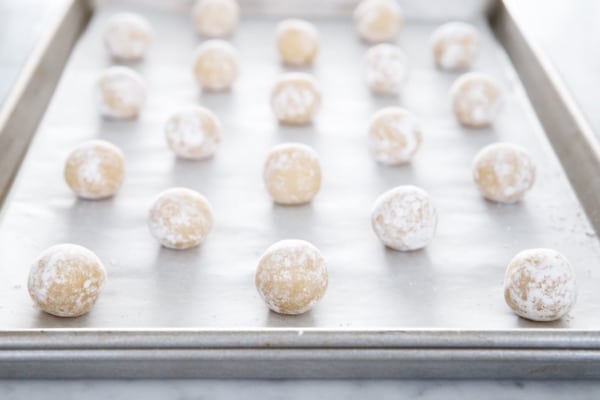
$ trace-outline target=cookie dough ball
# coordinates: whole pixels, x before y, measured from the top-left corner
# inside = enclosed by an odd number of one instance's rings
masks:
[[[431,42],[435,63],[441,68],[449,70],[455,70],[468,68],[473,64],[477,56],[479,49],[479,34],[477,30],[473,25],[462,22],[449,22],[438,27],[433,33],[431,38]]]
[[[437,224],[437,212],[430,199],[429,195],[423,189],[410,185],[397,187],[384,193],[376,200],[371,216],[372,226],[376,234],[385,245],[393,249],[401,251],[409,251],[424,248],[430,243],[434,236]]]
[[[405,109],[398,107],[387,107],[377,112],[371,120],[368,134],[370,151],[376,160],[384,164],[391,165],[396,165],[406,163],[410,161],[419,148],[422,139],[422,135],[416,117]]]
[[[114,66],[103,71],[98,80],[96,88],[96,96],[101,115],[108,118],[119,119],[132,119],[137,117],[144,105],[146,98],[146,90],[143,80],[140,75],[128,67]]]
[[[554,321],[567,314],[576,301],[577,291],[574,269],[565,257],[557,251],[551,249],[537,248],[522,251],[515,256],[507,267],[504,282],[504,296],[507,303],[512,310],[521,317],[535,321]]]
[[[220,124],[216,116],[209,110],[202,107],[194,106],[178,111],[169,118],[165,126],[165,133],[168,145],[177,156],[186,159],[203,159],[212,156],[215,152],[220,141]]]
[[[301,314],[312,308],[323,296],[326,290],[328,282],[328,274],[325,261],[320,252],[314,245],[302,240],[282,240],[270,246],[260,258],[255,278],[255,284],[260,295],[271,310],[283,314]]]
[[[278,24],[276,36],[277,47],[281,61],[286,64],[293,66],[306,66],[312,64],[319,50],[319,39],[318,32],[314,25],[307,21],[299,19],[287,19]]]
[[[221,91],[229,89],[233,84],[238,74],[239,65],[237,52],[233,46],[222,40],[215,39],[206,41],[197,48],[195,55],[193,70],[197,81],[204,90],[213,91]]]
[[[364,60],[366,79],[368,86],[372,92],[386,94],[397,94],[404,84],[407,78],[408,68],[407,58],[403,51],[397,46],[389,44],[380,44],[369,49],[366,53]]]
[[[64,178],[70,188],[80,197],[84,199],[103,199],[114,195],[120,187],[124,178],[125,162],[124,156],[122,152],[119,148],[108,142],[99,140],[93,140],[81,144],[72,150],[67,159],[64,169]]]
[[[136,61],[143,58],[149,46],[152,34],[151,24],[143,17],[136,14],[123,12],[112,16],[108,21],[105,27],[104,38],[105,47],[112,58],[121,61]]]
[[[204,36],[214,38],[229,36],[236,28],[238,24],[240,11],[236,0],[198,0],[195,4],[192,10],[192,20],[195,28],[198,33]]]
[[[152,206],[149,213],[149,227],[152,234],[163,246],[173,249],[185,249],[197,246],[206,238],[213,225],[213,214],[210,204],[204,196],[192,190],[185,188],[171,188],[159,194]]]
[[[271,105],[274,113],[278,120],[283,124],[296,125],[306,124],[311,122],[320,105],[321,99],[321,95],[320,90],[316,81],[311,75],[304,73],[285,73],[276,82],[271,95]]]
[[[403,19],[401,9],[395,0],[362,0],[355,9],[353,15],[356,28],[361,38],[369,42],[375,43],[393,40],[397,35],[403,23]]]
[[[88,313],[97,300],[106,279],[106,271],[99,258],[91,251],[81,246],[70,244],[59,244],[46,249],[34,262],[30,270],[28,281],[28,290],[31,297],[40,309],[47,313],[61,317],[76,317]]]
[[[496,143],[484,147],[476,156],[473,163],[473,178],[482,195],[489,200],[504,203],[513,203],[521,200],[534,183],[536,174],[536,168],[533,160],[526,150],[516,145],[505,143]]]
[[[276,203],[286,205],[296,205],[310,202],[320,189],[321,179],[321,169],[317,153],[311,147],[298,143],[288,143],[278,145],[272,148],[267,157],[264,167],[263,177],[268,193]]]
[[[476,128],[487,126],[493,122],[499,108],[501,99],[501,90],[498,83],[490,77],[481,73],[466,73],[456,80],[451,89],[451,94],[453,111],[458,121],[463,125]]]

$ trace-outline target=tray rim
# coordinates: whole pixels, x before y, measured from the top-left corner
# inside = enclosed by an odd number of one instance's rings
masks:
[[[7,349],[26,348],[64,349],[85,347],[98,349],[135,347],[162,348],[198,347],[207,348],[315,348],[440,348],[470,349],[475,348],[500,349],[589,349],[600,350],[600,331],[586,329],[524,328],[518,330],[478,329],[404,328],[280,328],[168,328],[83,328],[13,329],[0,331],[0,352]]]
[[[38,42],[34,45],[29,55],[0,108],[0,143],[6,145],[10,157],[5,157],[13,163],[7,166],[4,160],[0,160],[0,166],[6,168],[0,176],[0,218],[2,215],[6,201],[9,196],[16,176],[34,135],[55,90],[65,64],[77,39],[86,25],[92,12],[90,5],[87,1],[69,0],[63,0],[46,27],[45,31],[41,32]],[[37,103],[37,113],[23,112],[23,105],[33,101]],[[51,49],[56,50],[55,54],[50,54]],[[66,46],[59,45],[62,39]],[[70,25],[64,21],[71,21]],[[64,59],[59,58],[64,55]]]

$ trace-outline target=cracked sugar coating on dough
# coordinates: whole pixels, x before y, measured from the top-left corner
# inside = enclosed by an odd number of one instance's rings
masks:
[[[31,297],[40,309],[52,315],[63,317],[76,317],[87,313],[96,302],[106,279],[106,271],[98,257],[92,252],[84,247],[72,244],[59,244],[46,249],[34,262],[30,270],[28,281],[28,290]]]
[[[474,62],[478,54],[480,41],[478,31],[473,25],[462,22],[449,22],[442,25],[435,30],[431,37],[431,42],[435,63],[440,67],[444,69],[451,70],[464,69],[470,67]]]
[[[238,74],[239,64],[237,52],[232,45],[222,40],[214,39],[205,41],[196,49],[193,66],[193,71],[198,83],[204,90],[213,91],[221,91],[229,89],[233,84]]]
[[[286,64],[293,66],[306,66],[312,64],[319,50],[319,37],[318,32],[314,25],[307,21],[299,19],[288,19],[279,23],[277,27],[276,38],[277,47],[281,61]]]
[[[537,248],[522,251],[515,256],[509,264],[506,271],[504,283],[504,294],[506,302],[515,313],[524,318],[536,321],[554,321],[567,314],[576,301],[577,293],[576,281],[573,267],[563,255],[552,249]]]
[[[355,26],[361,38],[369,42],[375,43],[394,40],[402,26],[403,20],[402,12],[399,6],[395,0],[362,0],[355,9],[353,15]]]
[[[111,57],[117,60],[130,61],[136,61],[143,58],[149,46],[152,34],[152,29],[150,24],[144,17],[131,13],[123,12],[114,15],[107,21],[104,32],[104,42],[107,50]]]
[[[240,11],[239,6],[235,0],[198,0],[194,5],[192,9],[192,21],[195,28],[198,33],[204,36],[214,38],[229,36],[236,28],[238,24]]]
[[[146,98],[146,90],[141,76],[130,68],[118,66],[113,66],[102,72],[97,82],[96,89],[96,99],[102,116],[117,119],[129,119],[136,118],[139,114],[144,105]]]
[[[489,200],[505,203],[513,203],[522,199],[527,191],[534,185],[536,174],[536,168],[532,158],[526,150],[518,146],[507,143],[494,143],[483,148],[476,156],[473,163],[473,178],[482,195]]]
[[[194,106],[183,109],[177,112],[170,117],[165,126],[165,135],[169,146],[177,156],[187,159],[203,159],[212,156],[215,152],[220,141],[220,123],[214,114],[209,110],[202,107]]]
[[[159,194],[150,209],[148,222],[151,233],[164,247],[175,249],[185,249],[197,246],[204,240],[212,228],[213,216],[211,207],[205,197],[195,191],[185,188],[171,188]]]
[[[403,51],[397,46],[389,44],[380,44],[369,49],[366,53],[364,58],[365,74],[367,84],[371,91],[378,93],[397,94],[404,84],[407,78],[408,71],[407,58]]]
[[[280,123],[295,125],[306,124],[311,122],[320,105],[321,99],[321,94],[317,82],[311,75],[304,73],[285,73],[276,82],[271,95],[271,105],[274,113]]]
[[[311,147],[297,143],[287,143],[273,147],[267,156],[264,167],[263,177],[268,193],[276,203],[287,205],[295,205],[310,202],[320,189],[321,179],[321,169],[317,153]]]
[[[112,196],[117,192],[121,185],[124,177],[125,162],[123,153],[119,148],[108,142],[99,140],[93,140],[78,145],[69,155],[66,161],[64,169],[64,178],[70,188],[80,197],[86,199],[100,199]]]
[[[377,112],[371,120],[368,134],[369,140],[369,146],[371,153],[377,161],[389,165],[396,165],[406,163],[410,161],[419,148],[422,140],[422,135],[416,117],[405,109],[398,107],[387,107]]]
[[[451,89],[452,106],[455,116],[461,124],[471,127],[483,127],[492,123],[499,109],[501,98],[501,91],[497,82],[487,75],[480,73],[467,73],[458,78],[453,85]]]
[[[412,185],[399,186],[384,193],[377,198],[371,216],[372,226],[376,234],[385,245],[393,249],[401,251],[408,251],[420,249],[428,245],[434,237],[437,224],[437,211],[430,201],[430,197],[424,190]]]
[[[328,274],[325,261],[320,252],[314,245],[302,240],[282,240],[270,246],[260,258],[255,277],[255,282],[258,292],[271,310],[283,314],[300,314],[309,310],[324,296],[328,283]]]

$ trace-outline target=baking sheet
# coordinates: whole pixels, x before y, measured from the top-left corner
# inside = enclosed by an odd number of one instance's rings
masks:
[[[447,92],[457,74],[435,70],[427,40],[436,23],[408,23],[398,42],[412,62],[408,84],[400,97],[371,96],[363,82],[361,60],[367,46],[359,41],[348,18],[321,18],[313,20],[321,33],[321,54],[311,70],[322,85],[323,106],[314,124],[307,127],[278,127],[268,103],[271,84],[284,69],[278,61],[273,42],[277,17],[246,17],[232,41],[240,52],[241,74],[233,91],[221,94],[200,94],[191,73],[192,54],[199,42],[182,11],[150,8],[139,4],[127,10],[143,13],[155,27],[154,43],[146,61],[133,67],[147,79],[149,101],[140,120],[129,122],[104,121],[98,115],[91,90],[98,73],[109,64],[100,36],[105,19],[118,9],[109,4],[99,9],[74,51],[56,93],[5,206],[0,224],[0,326],[5,329],[48,328],[217,328],[222,329],[274,327],[367,328],[513,329],[522,327],[580,329],[600,329],[599,245],[527,101],[511,66],[482,18],[476,21],[484,36],[482,53],[474,69],[492,74],[501,82],[506,93],[505,103],[493,128],[481,130],[462,129],[452,118]],[[46,246],[69,241],[91,248],[104,262],[110,278],[93,312],[78,319],[59,319],[36,310],[27,294],[26,281],[30,263]],[[528,247],[552,247],[564,253],[575,266],[580,286],[579,301],[569,316],[555,323],[532,323],[516,317],[503,302],[502,283],[505,266],[515,253]],[[272,242],[286,238],[307,239],[320,248],[329,265],[330,283],[326,296],[312,311],[300,316],[282,316],[268,311],[253,286],[257,258]],[[428,190],[440,212],[437,236],[425,251],[402,253],[384,249],[370,228],[370,208],[379,193],[400,184],[415,184]],[[204,194],[213,205],[216,226],[206,242],[196,250],[176,251],[161,248],[146,229],[146,212],[156,193],[173,186],[187,186]],[[470,161],[482,146],[500,140],[527,146],[538,163],[538,181],[522,204],[505,206],[483,201],[471,180]],[[323,188],[311,205],[296,207],[273,206],[262,185],[262,164],[269,147],[288,140],[312,145],[322,158]],[[77,200],[62,180],[63,161],[72,147],[87,139],[107,139],[123,149],[128,163],[125,184],[115,199],[95,202]],[[419,115],[424,133],[423,145],[411,166],[387,167],[374,163],[366,148],[366,131],[369,118],[377,110],[397,103]],[[213,110],[223,122],[223,140],[215,158],[203,162],[178,161],[164,144],[163,124],[173,110],[189,104],[200,104]]]

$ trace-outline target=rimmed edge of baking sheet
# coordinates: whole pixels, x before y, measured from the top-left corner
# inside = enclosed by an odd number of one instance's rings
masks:
[[[87,24],[92,10],[86,1],[66,0],[57,4],[57,10],[50,20],[46,29],[40,36],[40,40],[35,46],[0,110],[0,147],[3,151],[4,156],[0,161],[0,214],[2,213],[2,205],[9,191],[13,180],[26,153],[32,138],[53,94],[71,51],[79,36]]]
[[[505,0],[498,3],[488,16],[494,32],[508,54],[539,120],[568,178],[596,233],[600,233],[600,180],[597,176],[600,166],[600,142],[565,86],[556,70],[534,40],[527,36],[523,28],[524,24],[511,9],[513,0]]]

